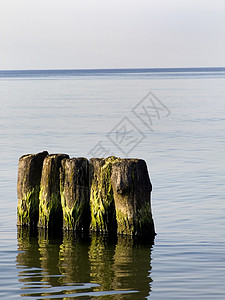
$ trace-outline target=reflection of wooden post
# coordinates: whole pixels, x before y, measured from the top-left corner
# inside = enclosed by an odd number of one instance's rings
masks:
[[[67,158],[62,160],[62,167],[60,177],[60,187],[61,199],[63,214],[63,228],[67,230],[85,230],[89,229],[90,219],[89,196],[89,161],[85,158]]]
[[[59,267],[60,273],[64,275],[60,280],[65,284],[69,284],[79,282],[91,282],[90,277],[90,264],[88,256],[89,246],[90,248],[90,243],[89,239],[85,240],[80,236],[78,236],[72,231],[64,231],[63,236],[63,242],[60,246],[59,259],[58,265]]]
[[[114,290],[121,289],[126,290],[130,290],[139,291],[133,295],[132,299],[146,299],[149,295],[150,290],[151,292],[151,284],[152,280],[150,276],[151,266],[151,242],[147,243],[145,238],[144,244],[140,242],[131,236],[125,236],[119,235],[118,238],[113,259],[114,263],[112,267],[114,271],[114,281],[112,287]],[[117,295],[116,299],[122,299],[127,298],[122,295]]]
[[[113,189],[116,212],[117,226],[117,233],[132,235],[155,235],[154,225],[152,217],[151,209],[150,196],[152,188],[145,161],[140,159],[122,159],[112,164],[112,173],[111,180]]]
[[[29,279],[27,272],[25,271],[29,269],[29,270],[34,269],[39,270],[41,265],[40,264],[40,254],[39,249],[36,232],[32,233],[30,228],[18,227],[17,233],[18,249],[18,253],[16,259],[16,263],[18,270],[19,275],[17,275],[21,278],[20,282],[26,282],[30,280],[30,284],[32,281],[32,277],[33,277],[33,281],[36,281],[35,276],[32,276],[31,275]]]
[[[46,229],[39,228],[38,231],[38,241],[40,257],[40,262],[42,271],[41,273],[43,277],[41,281],[43,282],[43,287],[45,283],[45,285],[54,287],[55,286],[59,286],[60,284],[59,285],[60,280],[59,279],[60,275],[59,268],[59,255],[60,245],[62,241],[61,239],[53,239],[49,237],[49,233]],[[55,274],[55,276],[51,275]],[[59,274],[58,276],[56,275]]]
[[[48,155],[48,151],[44,151],[44,152],[36,154],[30,154],[22,156],[19,160],[18,171],[17,193],[18,195],[17,218],[17,225],[30,226],[36,227],[39,213],[39,196],[42,166],[44,158]]]
[[[53,154],[48,156],[44,159],[41,178],[40,191],[39,200],[40,198],[39,211],[39,219],[38,226],[42,228],[51,228],[53,229],[62,227],[62,210],[60,194],[60,173],[61,161],[65,158],[69,158],[69,156],[65,154]]]
[[[89,249],[90,272],[90,276],[91,282],[96,282],[101,285],[100,290],[104,291],[112,289],[112,283],[115,277],[113,267],[114,262],[113,257],[115,250],[115,245],[112,243],[108,243],[107,237],[105,235],[101,235],[97,236],[94,232],[91,236],[91,243]]]
[[[111,174],[112,165],[117,158],[113,157],[110,157],[106,159],[94,158],[90,159],[90,200],[91,216],[91,220],[90,229],[94,231],[106,233],[111,232],[116,232],[115,206],[113,196],[113,192],[110,178]]]

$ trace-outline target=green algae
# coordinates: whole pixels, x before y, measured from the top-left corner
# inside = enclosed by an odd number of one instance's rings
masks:
[[[75,225],[75,221],[73,217],[73,208],[69,208],[66,204],[66,202],[65,197],[63,192],[61,192],[61,202],[63,214],[63,229],[69,230],[73,230],[73,229]]]
[[[66,159],[62,161],[62,167],[60,171],[60,188],[61,202],[63,214],[63,230],[71,230],[75,231],[80,230],[85,230],[89,228],[89,217],[90,213],[89,200],[89,164],[87,159],[83,158],[71,159]]]
[[[81,203],[80,204],[76,203],[74,205],[72,208],[69,208],[66,202],[65,197],[63,191],[61,194],[61,200],[63,215],[63,229],[66,230],[72,230],[74,231],[83,229],[83,216],[85,209]]]
[[[146,165],[143,160],[135,159],[123,159],[113,165],[111,180],[114,192],[114,198],[116,210],[117,232],[118,234],[135,236],[149,234],[154,234],[154,226],[152,218],[150,202],[151,184],[149,179]]]
[[[91,215],[91,219],[90,230],[94,231],[106,233],[116,231],[116,219],[115,206],[112,186],[111,183],[111,176],[112,164],[119,159],[115,157],[110,157],[106,159],[91,159],[90,163],[94,166],[92,182],[90,190],[90,201]]]
[[[39,218],[38,227],[44,228],[48,228],[57,229],[62,227],[62,211],[60,191],[60,174],[61,160],[68,157],[68,155],[60,154],[54,154],[46,157],[43,164],[42,174],[41,179],[39,199]]]
[[[31,207],[30,203],[31,193],[33,192],[29,192],[24,198],[19,200],[18,202],[17,209],[17,225],[31,226],[30,225],[30,220],[31,222],[30,213],[30,207]]]
[[[129,217],[128,214],[118,209],[116,210],[117,228],[117,232],[118,234],[127,235],[140,235],[155,234],[154,229],[154,225],[151,211],[149,203],[145,203],[147,204],[142,208],[137,211],[137,216],[134,215]]]
[[[38,221],[39,211],[39,197],[41,176],[43,163],[44,158],[48,155],[48,151],[44,151],[36,154],[27,154],[20,157],[19,161],[18,170],[17,193],[18,197],[17,214],[17,225],[29,227],[29,226],[36,227]]]
[[[17,207],[17,225],[29,226],[33,225],[34,227],[37,223],[39,210],[39,193],[40,187],[38,186],[34,188],[25,195],[24,195],[22,199],[19,199]]]
[[[66,176],[69,181],[67,183],[69,187],[72,187],[73,181],[74,172],[71,172],[68,177],[67,175],[68,175],[65,168],[61,168],[60,173],[60,192],[61,202],[63,214],[63,229],[68,230],[72,230],[76,227],[75,222],[75,218],[74,220],[73,213],[74,207],[69,207],[69,206],[66,200],[66,194],[64,181]]]
[[[133,219],[128,217],[128,215],[120,210],[116,210],[117,229],[117,231],[118,234],[127,235],[134,235],[135,231],[134,230],[134,224]]]
[[[41,186],[41,188],[39,198],[39,218],[38,227],[44,228],[55,227],[60,227],[61,222],[62,220],[61,219],[62,209],[60,201],[60,195],[59,191],[53,192],[49,195],[45,192],[45,187]]]

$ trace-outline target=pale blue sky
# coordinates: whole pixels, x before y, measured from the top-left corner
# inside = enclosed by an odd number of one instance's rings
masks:
[[[1,0],[0,5],[0,70],[9,69],[61,69],[94,68],[181,67],[225,66],[225,0],[115,0],[111,1],[95,0]]]

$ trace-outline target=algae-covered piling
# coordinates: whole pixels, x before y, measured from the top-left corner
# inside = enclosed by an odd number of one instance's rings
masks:
[[[89,229],[90,220],[89,197],[89,161],[85,158],[67,158],[62,160],[61,164],[62,164],[60,175],[60,187],[61,201],[63,213],[63,228],[67,230],[85,230],[85,231]]]
[[[29,226],[35,227],[37,224],[39,216],[39,197],[41,176],[43,163],[44,158],[49,154],[45,151],[37,154],[28,154],[20,157],[18,167],[17,196],[18,194],[17,219],[17,225]]]
[[[111,179],[113,190],[116,211],[117,227],[117,233],[131,235],[140,235],[155,234],[154,225],[152,217],[150,199],[152,188],[145,161],[140,159],[121,159],[112,165],[112,174]]]
[[[69,158],[69,156],[65,154],[53,154],[49,155],[44,159],[41,178],[39,200],[39,218],[38,227],[44,228],[48,228],[50,227],[54,229],[62,227],[62,210],[60,192],[60,175],[61,161],[65,158]]]
[[[116,232],[116,220],[115,207],[111,182],[111,173],[112,165],[118,158],[114,157],[110,157],[105,159],[94,158],[90,159],[90,199],[91,219],[90,230],[94,231],[106,233],[112,232]]]

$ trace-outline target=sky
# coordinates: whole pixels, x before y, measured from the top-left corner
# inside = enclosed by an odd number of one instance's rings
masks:
[[[95,0],[0,0],[0,70],[51,69],[84,69],[107,68],[152,68],[187,67],[225,67],[225,0],[113,0],[109,1]]]

